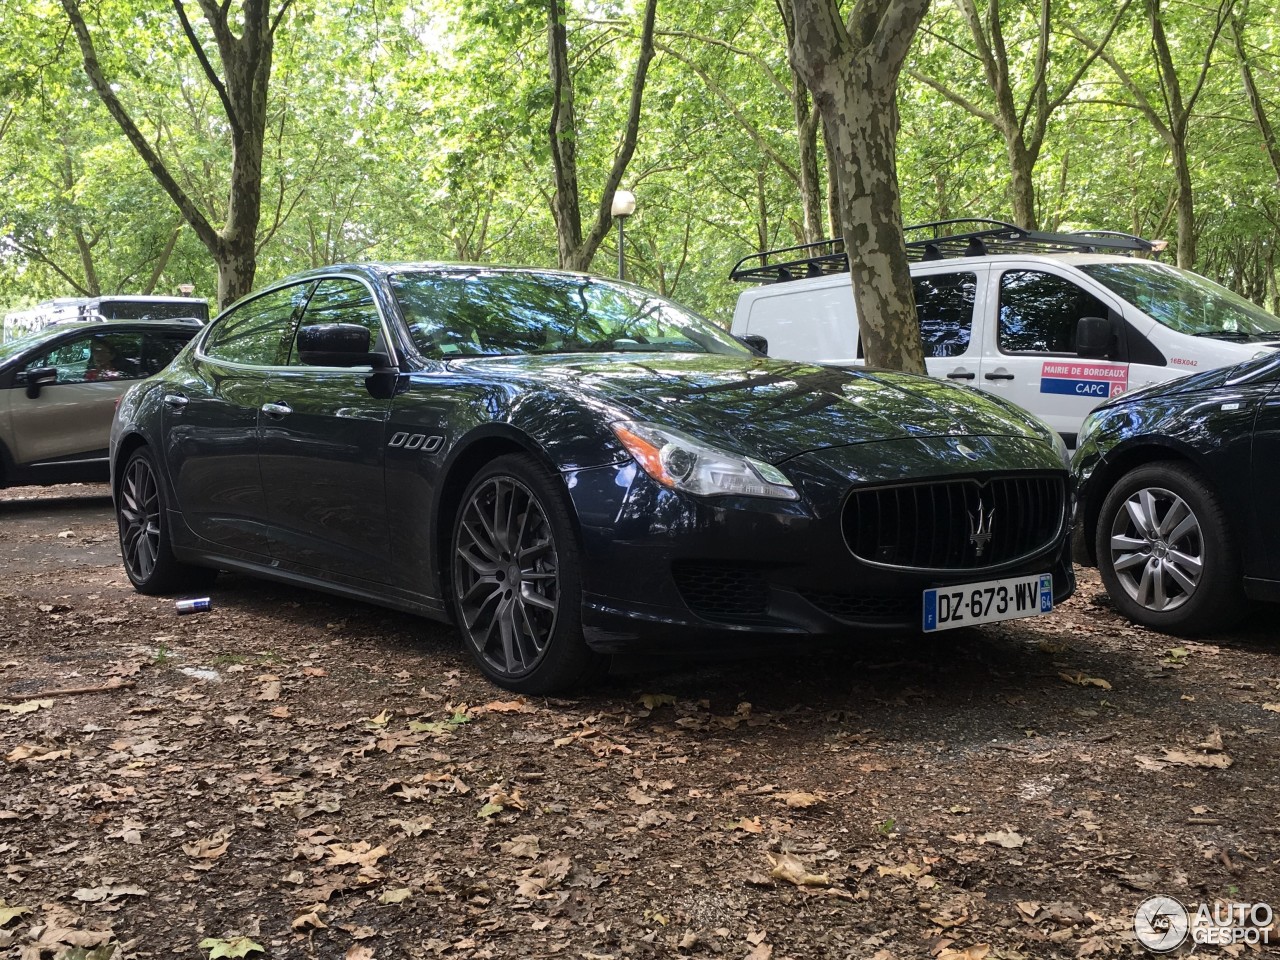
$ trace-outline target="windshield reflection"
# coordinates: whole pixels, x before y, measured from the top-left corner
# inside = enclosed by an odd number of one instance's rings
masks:
[[[1215,336],[1230,339],[1280,339],[1280,319],[1230,290],[1201,276],[1164,264],[1140,261],[1122,263],[1081,264],[1080,269],[1165,326],[1177,332],[1200,336]]]
[[[590,352],[689,353],[753,356],[750,350],[723,331],[673,303],[636,287],[584,276],[550,273],[533,275],[495,270],[414,271],[390,276],[390,282],[415,344],[423,354],[436,358],[488,355],[556,354]]]

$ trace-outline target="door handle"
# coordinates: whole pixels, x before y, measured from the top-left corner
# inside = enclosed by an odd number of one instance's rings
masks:
[[[292,408],[286,403],[267,403],[262,405],[261,411],[268,416],[275,418],[280,418],[292,413]]]
[[[948,379],[957,380],[974,380],[976,376],[974,372],[954,371],[946,375]]]
[[[180,410],[186,407],[189,402],[189,398],[183,394],[177,393],[170,393],[164,395],[162,399],[164,404],[169,407],[176,410]]]
[[[984,375],[986,379],[991,381],[1002,380],[1011,380],[1015,379],[1015,375],[1008,373],[996,373],[992,372]]]

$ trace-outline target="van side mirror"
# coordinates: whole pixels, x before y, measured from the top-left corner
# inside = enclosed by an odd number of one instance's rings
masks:
[[[1111,321],[1107,318],[1086,315],[1078,320],[1075,339],[1076,352],[1078,356],[1091,359],[1105,359],[1112,355],[1115,339],[1115,332]]]
[[[745,344],[763,355],[768,356],[768,342],[765,337],[758,335],[745,335],[738,338]]]
[[[27,398],[34,399],[38,397],[43,387],[57,384],[58,374],[56,367],[42,367],[20,372],[18,376],[20,382],[25,379]]]

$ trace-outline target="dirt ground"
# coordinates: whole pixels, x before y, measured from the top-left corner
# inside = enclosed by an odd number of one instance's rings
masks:
[[[1199,642],[1179,641],[1122,622],[1087,570],[1078,595],[1051,617],[940,636],[928,643],[849,643],[730,662],[642,661],[621,664],[604,684],[579,699],[519,699],[483,682],[449,627],[318,594],[224,574],[211,591],[212,611],[179,618],[171,601],[135,595],[120,567],[105,487],[0,491],[0,862],[0,953],[32,960],[57,957],[488,958],[982,958],[1142,956],[1131,926],[1136,905],[1157,892],[1191,903],[1280,901],[1280,648],[1271,611],[1256,612],[1240,631]],[[107,686],[104,692],[31,697],[46,691]],[[1235,947],[1232,955],[1256,956],[1276,947]]]

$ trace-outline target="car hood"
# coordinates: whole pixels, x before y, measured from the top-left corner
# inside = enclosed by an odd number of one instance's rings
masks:
[[[607,405],[607,415],[671,426],[726,448],[776,463],[809,451],[888,440],[945,436],[1015,436],[1047,440],[1046,428],[1035,419],[982,394],[938,380],[887,371],[825,367],[770,360],[694,354],[592,355],[480,358],[452,361],[449,368],[475,375],[528,380],[525,389],[552,389],[594,406]]]

